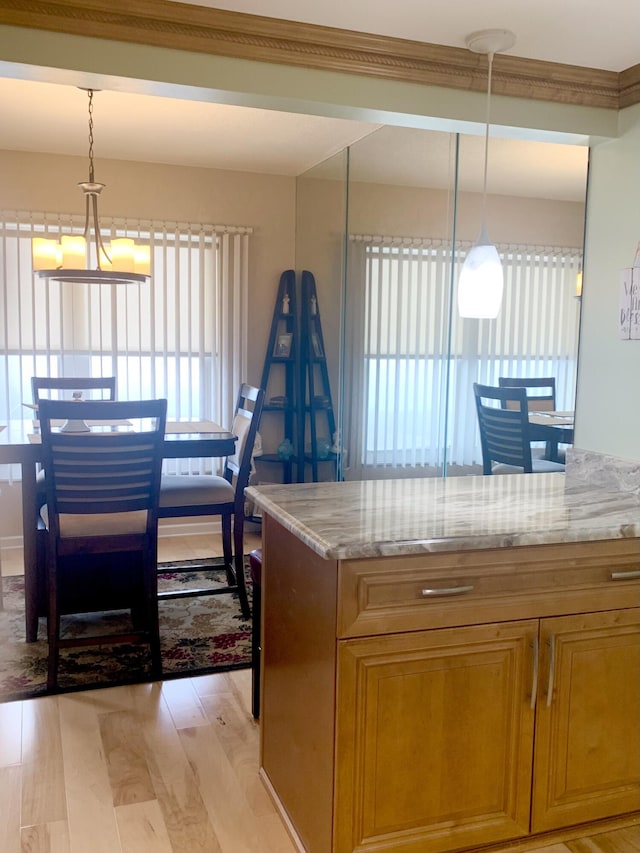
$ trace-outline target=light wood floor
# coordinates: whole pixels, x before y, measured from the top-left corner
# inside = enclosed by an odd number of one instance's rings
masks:
[[[62,695],[0,705],[0,853],[294,853],[295,849],[258,776],[259,727],[250,713],[251,688],[250,670]],[[545,846],[509,846],[509,850],[552,853],[639,853],[640,828],[636,826]],[[163,541],[161,560],[211,555],[210,542]],[[260,542],[255,537],[247,542],[248,550]]]

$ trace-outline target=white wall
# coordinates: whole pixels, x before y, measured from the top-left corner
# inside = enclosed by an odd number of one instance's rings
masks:
[[[100,213],[105,216],[127,216],[153,219],[251,226],[253,230],[249,262],[251,310],[248,323],[248,381],[257,385],[260,381],[274,303],[281,271],[294,266],[295,232],[295,179],[290,177],[98,159],[96,163],[96,176],[107,184],[100,201]],[[86,158],[37,154],[0,150],[0,207],[9,210],[31,210],[82,214],[84,202],[76,183],[86,177]],[[0,491],[0,538],[3,548],[18,544],[21,537],[21,491],[19,482],[11,484],[4,482]]]
[[[619,286],[621,269],[632,265],[640,236],[640,104],[620,112],[620,138],[594,146],[591,156],[587,213],[585,268],[576,418],[575,445],[582,449],[605,453],[640,462],[640,341],[623,341],[618,336]]]
[[[100,214],[106,216],[249,226],[253,228],[249,266],[249,285],[252,308],[249,319],[247,381],[259,385],[269,330],[269,325],[281,272],[295,264],[295,178],[200,168],[99,159],[96,163],[96,177],[107,185],[100,198]],[[84,200],[76,182],[86,178],[86,158],[10,151],[0,151],[0,207],[10,210],[27,210],[83,214]]]

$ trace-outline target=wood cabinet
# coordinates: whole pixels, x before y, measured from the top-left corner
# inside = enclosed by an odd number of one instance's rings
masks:
[[[411,853],[470,850],[638,811],[640,805],[640,586],[637,579],[640,542],[629,540],[343,561],[325,561],[267,516],[263,545],[264,638],[263,643],[262,772],[302,849],[312,853],[396,852]]]
[[[584,614],[542,620],[540,630],[542,692],[537,703],[532,822],[534,832],[585,822],[640,808],[639,781],[640,747],[640,609],[634,608],[591,614]]]
[[[634,609],[604,614],[402,634],[348,641],[338,646],[339,690],[337,748],[343,770],[337,788],[336,851],[359,850],[375,843],[375,850],[395,850],[400,837],[405,851],[464,849],[632,811],[640,806],[638,784],[640,701],[640,610]],[[531,783],[532,761],[535,768],[532,804]]]
[[[402,838],[402,850],[410,852],[476,847],[487,841],[516,838],[528,834],[532,759],[533,713],[525,700],[532,681],[531,649],[538,623],[530,620],[493,627],[483,626],[426,631],[347,641],[340,645],[338,654],[339,692],[337,714],[337,749],[340,771],[336,792],[335,849],[341,851],[366,849],[393,850]]]

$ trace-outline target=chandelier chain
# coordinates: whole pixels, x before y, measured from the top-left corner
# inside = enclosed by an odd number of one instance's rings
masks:
[[[94,172],[93,149],[94,142],[93,129],[93,89],[88,90],[88,109],[89,121],[88,128],[89,150],[89,178],[90,182],[94,182]]]

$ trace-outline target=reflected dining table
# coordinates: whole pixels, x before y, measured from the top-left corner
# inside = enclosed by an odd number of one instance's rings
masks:
[[[558,444],[574,444],[574,411],[532,411],[529,414],[529,434],[531,441],[545,441],[547,446],[545,457],[553,461],[558,461]]]
[[[0,464],[17,464],[21,466],[22,493],[22,514],[24,561],[26,642],[32,642],[37,639],[38,625],[38,594],[37,541],[36,537],[38,508],[37,503],[37,469],[42,460],[42,450],[37,424],[33,419],[10,421],[0,433]],[[225,457],[234,453],[237,437],[231,432],[212,421],[179,421],[166,423],[163,457],[167,459],[213,457]]]

